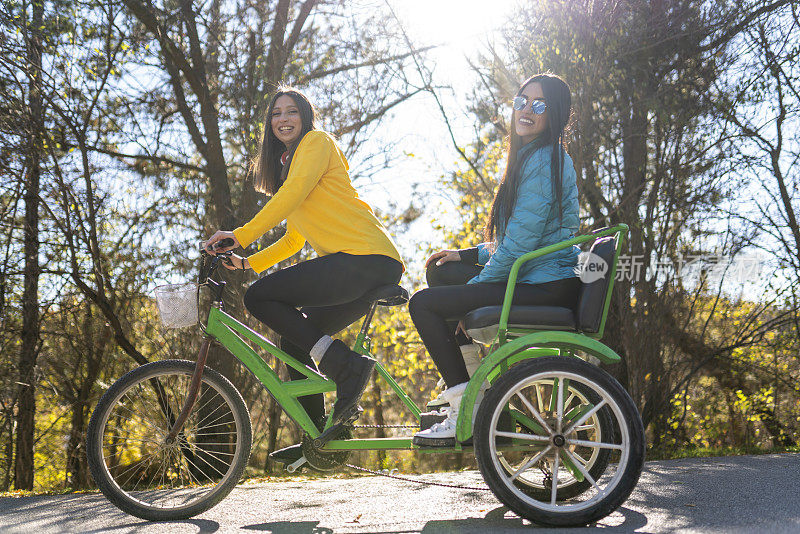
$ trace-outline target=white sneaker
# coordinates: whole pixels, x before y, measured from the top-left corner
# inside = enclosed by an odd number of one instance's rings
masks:
[[[445,420],[432,426],[428,429],[416,433],[413,439],[413,443],[417,445],[428,446],[446,446],[454,444],[454,440],[456,432],[456,424],[458,419],[459,407],[462,398],[468,384],[466,382],[443,391],[440,396],[449,404],[449,408],[445,408],[447,416]]]
[[[444,389],[442,389],[436,398],[428,402],[426,406],[428,410],[437,411],[442,408],[445,408],[450,405],[445,401],[443,397]],[[444,388],[445,386],[444,380],[440,378],[436,385],[436,388]]]
[[[482,357],[482,349],[480,345],[473,343],[472,344],[460,346],[461,353],[465,363],[469,377],[471,378],[481,363]],[[436,398],[426,404],[428,410],[436,411],[449,405],[447,401],[443,398],[444,390]],[[435,387],[440,388],[445,386],[443,379],[440,379]]]

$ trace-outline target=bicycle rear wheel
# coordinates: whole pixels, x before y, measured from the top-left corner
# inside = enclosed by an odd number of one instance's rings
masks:
[[[544,459],[536,465],[540,468],[521,471],[514,479],[514,484],[524,492],[539,500],[550,499],[552,488],[552,477]],[[576,431],[576,438],[583,441],[604,442],[614,440],[614,431],[613,420],[610,408],[605,407],[588,418]],[[554,423],[557,416],[557,408],[555,404],[558,380],[539,380],[526,385],[531,391],[530,400],[547,423]],[[584,412],[600,401],[593,391],[579,383],[566,382],[565,386],[563,408],[566,423],[571,418],[576,419]],[[612,450],[603,448],[574,446],[567,447],[573,456],[580,462],[594,480],[600,479],[609,463]],[[592,487],[588,479],[579,480],[571,470],[562,467],[558,477],[557,500],[561,501],[579,495]],[[531,446],[531,450],[528,454],[498,452],[498,461],[508,475],[513,475],[548,445],[544,443],[539,446]],[[522,405],[516,410],[510,401],[509,408],[516,417],[516,424],[512,432],[533,432],[530,423],[526,424],[526,411]]]
[[[487,393],[479,408],[474,437],[477,462],[485,481],[499,500],[520,516],[546,526],[580,526],[602,518],[616,510],[629,496],[638,481],[644,463],[645,441],[643,425],[635,404],[619,383],[605,371],[576,358],[558,356],[536,358],[516,365],[501,376]],[[509,406],[515,407],[529,422],[515,432],[508,432],[499,425],[500,415]],[[552,396],[555,391],[554,413],[537,399],[544,387]],[[593,416],[600,414],[597,423],[591,423]],[[567,491],[560,492],[563,481]],[[517,482],[523,476],[526,484]],[[602,469],[593,470],[598,464]]]
[[[87,456],[92,475],[99,488],[110,501],[125,512],[147,520],[173,520],[191,517],[211,508],[226,496],[240,479],[249,458],[252,436],[249,413],[239,393],[225,377],[208,367],[204,370],[199,395],[185,424],[171,444],[166,438],[183,405],[195,366],[194,362],[181,360],[165,360],[147,364],[131,371],[113,384],[100,400],[92,415],[87,432]]]

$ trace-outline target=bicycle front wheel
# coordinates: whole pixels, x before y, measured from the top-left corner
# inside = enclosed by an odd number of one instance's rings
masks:
[[[100,400],[92,415],[87,432],[87,457],[92,475],[99,488],[110,501],[125,512],[144,519],[155,521],[185,519],[209,509],[225,497],[239,481],[249,458],[252,436],[249,414],[240,394],[226,378],[209,367],[204,370],[198,397],[185,424],[172,442],[167,442],[167,436],[183,405],[195,366],[195,362],[180,360],[165,360],[147,364],[131,371],[113,384]]]

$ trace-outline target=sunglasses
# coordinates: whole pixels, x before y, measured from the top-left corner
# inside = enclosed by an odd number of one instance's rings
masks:
[[[530,102],[531,110],[533,113],[538,115],[543,114],[546,110],[546,103],[541,100],[533,100]],[[514,110],[521,111],[525,108],[528,103],[527,97],[523,96],[515,96],[512,102],[512,106]]]

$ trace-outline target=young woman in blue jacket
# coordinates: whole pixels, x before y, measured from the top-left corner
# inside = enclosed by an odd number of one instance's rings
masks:
[[[429,287],[414,294],[409,303],[410,315],[447,388],[439,397],[450,406],[446,420],[416,434],[413,442],[422,445],[449,445],[454,438],[459,404],[470,376],[463,355],[476,348],[465,334],[454,327],[453,321],[480,307],[498,305],[503,302],[507,280],[514,261],[525,253],[568,239],[578,230],[579,210],[576,176],[573,164],[565,150],[564,131],[570,117],[571,97],[568,85],[560,77],[541,73],[523,82],[513,101],[512,123],[506,170],[494,199],[485,233],[487,242],[470,249],[438,251],[426,261]],[[576,271],[579,249],[572,247],[525,263],[519,272],[514,298],[514,304],[572,306],[576,303],[580,284]]]

